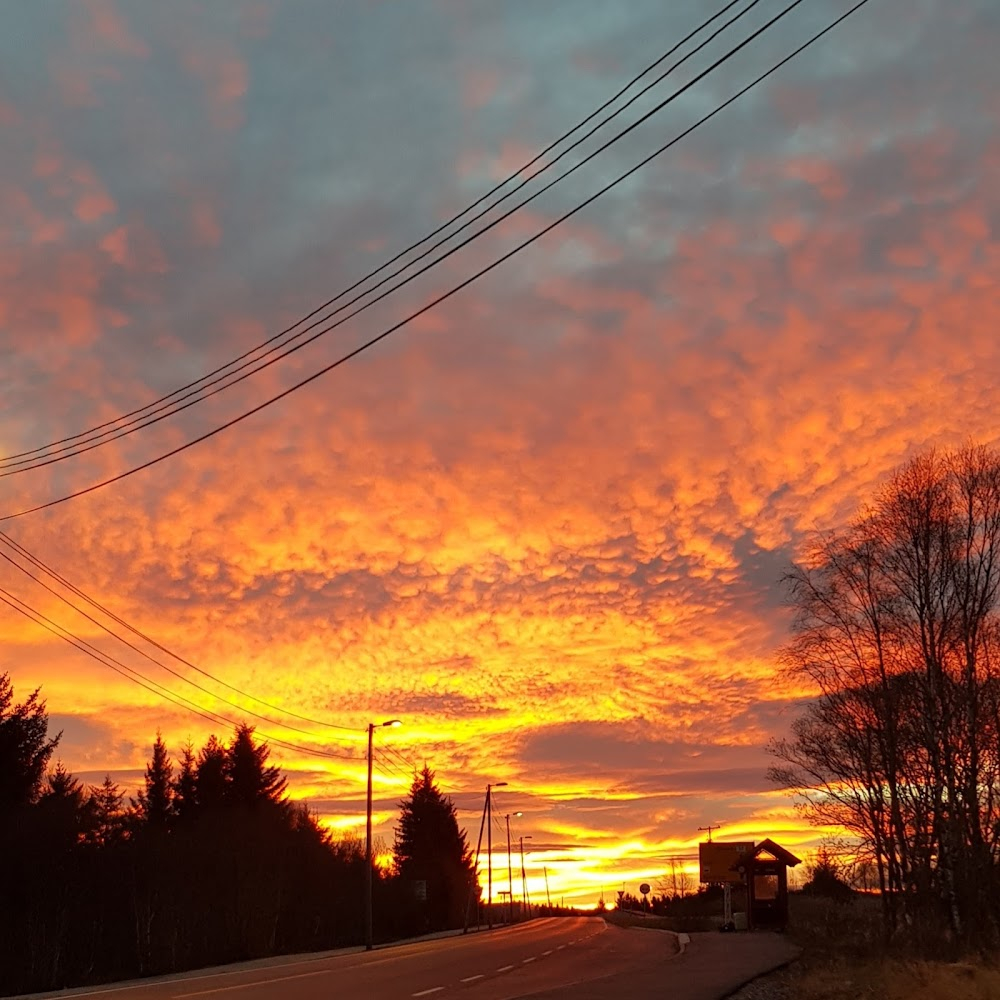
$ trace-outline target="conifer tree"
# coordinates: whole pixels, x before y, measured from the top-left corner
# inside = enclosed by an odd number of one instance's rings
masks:
[[[197,767],[192,744],[190,740],[183,748],[180,760],[178,773],[173,785],[173,795],[174,809],[177,817],[181,822],[186,822],[193,818],[197,811]]]
[[[2,673],[0,677],[0,812],[35,802],[41,792],[47,766],[53,752],[58,744],[61,733],[51,739],[47,738],[48,718],[44,702],[39,700],[37,688],[23,703],[15,705],[13,687],[8,674]]]
[[[286,783],[278,768],[267,763],[271,751],[266,743],[254,741],[254,728],[244,723],[238,726],[226,755],[227,796],[232,804],[248,808],[254,808],[264,803],[278,804],[284,796]]]
[[[198,754],[195,776],[195,793],[199,811],[219,809],[226,801],[226,749],[213,733]]]
[[[101,786],[91,786],[89,803],[92,825],[87,842],[106,847],[118,843],[124,839],[126,827],[126,815],[123,806],[124,794],[110,776],[106,775]]]
[[[39,798],[38,807],[47,822],[48,828],[67,844],[73,844],[83,839],[89,827],[87,801],[81,785],[65,767],[62,762],[58,761],[55,770],[48,775],[45,789]]]
[[[137,813],[143,823],[151,828],[166,829],[172,816],[172,765],[159,730],[153,748],[153,756],[146,769],[144,790],[139,792],[135,804]]]
[[[477,878],[465,832],[459,828],[454,804],[440,792],[434,781],[434,774],[426,765],[422,772],[414,777],[408,798],[401,803],[401,814],[396,830],[394,849],[395,866],[398,877],[405,883],[426,883],[426,926],[432,930],[461,926],[469,893]]]

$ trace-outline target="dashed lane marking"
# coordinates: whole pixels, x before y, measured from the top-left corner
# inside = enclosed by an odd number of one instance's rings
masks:
[[[512,965],[507,965],[497,969],[497,973],[501,973],[512,970],[515,967]]]
[[[412,997],[421,997],[438,992],[443,990],[445,988],[442,986],[437,986],[432,988],[431,988],[411,994]]]
[[[463,983],[470,983],[478,980],[484,978],[484,974],[479,974],[471,976],[459,980]]]
[[[527,957],[522,960],[522,964],[526,964],[532,962],[533,962],[537,959],[534,957]]]
[[[261,985],[327,975],[335,970],[329,969],[325,969],[278,977],[272,977],[194,992],[175,994],[175,999],[188,998],[235,991]]]
[[[542,953],[544,958],[545,957],[550,955],[554,952],[550,948],[550,950],[545,951]]]

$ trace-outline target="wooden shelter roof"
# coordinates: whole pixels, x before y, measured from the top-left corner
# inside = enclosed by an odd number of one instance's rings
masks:
[[[768,837],[755,846],[753,856],[756,858],[763,850],[769,852],[775,859],[789,867],[793,867],[801,863],[801,860],[786,849],[782,847]]]

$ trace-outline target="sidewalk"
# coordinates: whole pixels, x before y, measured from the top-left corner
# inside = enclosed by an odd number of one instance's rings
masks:
[[[782,935],[768,932],[726,934],[707,932],[690,934],[691,941],[680,955],[653,961],[629,974],[625,980],[619,975],[535,995],[531,1000],[620,1000],[624,995],[633,1000],[722,1000],[752,979],[795,959],[801,951]],[[635,933],[670,933],[636,929]]]

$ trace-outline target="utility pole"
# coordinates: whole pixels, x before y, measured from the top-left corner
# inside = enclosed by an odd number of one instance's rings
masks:
[[[365,949],[369,951],[373,949],[372,892],[372,798],[373,793],[372,778],[373,756],[373,734],[377,724],[369,723],[367,727],[368,738],[367,749],[367,785],[366,808],[366,880],[365,903]],[[394,727],[402,725],[398,719],[393,719],[378,724],[379,727]]]
[[[513,905],[512,876],[511,854],[510,823],[509,825],[510,814],[506,814],[505,818],[506,824],[508,863],[508,884],[509,898],[508,902],[509,916],[509,923],[514,924]]]
[[[487,915],[488,929],[492,929],[492,802],[491,787],[488,783],[487,788],[487,835],[488,845],[487,849],[488,857],[488,900]]]
[[[487,783],[486,803],[487,809],[488,867],[488,902],[487,913],[488,929],[492,929],[492,788],[506,786],[508,782]]]
[[[552,906],[550,893],[549,884],[547,873],[547,866],[543,866],[543,872],[546,889],[546,895],[547,905],[550,911]]]
[[[484,802],[483,812],[476,851],[474,867],[474,877],[469,889],[469,893],[463,934],[467,933],[468,929],[472,901],[474,894],[477,894],[477,931],[479,928],[479,907],[477,890],[481,893],[478,883],[478,865],[482,843],[484,826],[487,818],[488,798],[487,792],[487,798]]]
[[[713,830],[721,828],[721,825],[716,824],[716,825],[709,824],[707,827],[698,827],[699,832],[707,831],[707,839],[708,843],[712,843],[712,832]]]
[[[527,912],[527,916],[530,921],[531,915],[530,901],[526,885],[526,876],[524,860],[524,846],[523,842],[526,837],[520,836],[521,873],[522,877],[522,893]],[[526,839],[532,839],[530,835]]]

